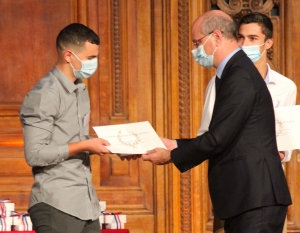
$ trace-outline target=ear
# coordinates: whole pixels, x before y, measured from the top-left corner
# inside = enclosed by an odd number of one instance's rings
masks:
[[[273,41],[274,42],[272,38],[271,38],[266,41],[265,46],[266,50],[270,49],[273,45]]]
[[[216,48],[217,47],[221,46],[223,38],[223,35],[221,31],[219,30],[215,30],[213,33],[214,39],[216,44]]]
[[[71,61],[71,56],[73,55],[71,51],[69,50],[64,50],[62,54],[65,61],[68,63]]]

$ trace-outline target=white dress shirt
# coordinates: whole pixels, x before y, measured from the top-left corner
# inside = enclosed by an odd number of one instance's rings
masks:
[[[272,98],[274,108],[295,105],[296,103],[297,88],[294,82],[288,78],[271,69],[268,64],[268,72],[266,77],[265,80],[266,83]],[[292,151],[285,151],[285,156],[282,162],[285,162],[290,161],[291,157]]]

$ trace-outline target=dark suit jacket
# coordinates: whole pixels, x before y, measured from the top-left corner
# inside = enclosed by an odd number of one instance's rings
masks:
[[[182,172],[191,169],[209,158],[209,167],[208,176],[210,193],[215,214],[221,219],[227,219],[254,208],[273,205],[291,205],[291,200],[287,184],[277,149],[275,127],[275,119],[271,96],[263,79],[254,65],[242,50],[236,53],[228,62],[223,71],[220,84],[217,89],[214,110],[208,132],[193,139],[177,139],[178,147],[171,152],[171,158],[176,167]]]

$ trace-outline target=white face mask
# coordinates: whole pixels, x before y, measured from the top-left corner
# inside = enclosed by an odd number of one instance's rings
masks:
[[[74,75],[77,79],[82,78],[88,78],[97,70],[98,62],[97,58],[94,58],[90,60],[86,60],[82,61],[77,57],[77,55],[72,52],[77,59],[81,62],[81,69],[79,70],[74,69],[74,68],[70,61],[70,64],[73,70]]]
[[[207,55],[205,51],[204,46],[208,40],[211,36],[213,34],[210,34],[210,35],[207,39],[204,44],[199,45],[196,49],[194,49],[191,51],[194,57],[194,58],[197,62],[199,64],[205,67],[213,67],[214,63],[214,54],[217,48],[217,46],[215,49],[212,55]]]
[[[241,46],[241,47],[243,50],[252,61],[253,62],[255,62],[259,60],[262,56],[266,50],[264,50],[261,54],[260,51],[260,47],[264,45],[267,41],[266,42],[260,45],[245,46]]]

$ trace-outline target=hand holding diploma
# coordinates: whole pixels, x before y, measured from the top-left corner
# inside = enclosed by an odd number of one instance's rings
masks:
[[[92,138],[92,139],[80,141],[78,142],[73,142],[68,144],[69,150],[69,156],[79,153],[86,150],[87,151],[88,151],[92,154],[104,155],[105,154],[111,154],[111,152],[105,147],[110,145],[110,144],[107,140],[100,138]]]
[[[166,147],[167,149],[160,148],[156,148],[147,152],[147,153],[142,155],[142,159],[145,161],[147,161],[151,162],[156,165],[164,165],[172,162],[171,157],[171,150],[177,148],[177,144],[175,140],[172,140],[165,138],[160,137],[160,138]]]

